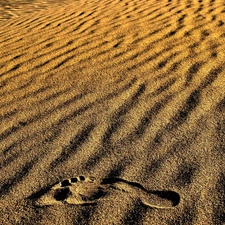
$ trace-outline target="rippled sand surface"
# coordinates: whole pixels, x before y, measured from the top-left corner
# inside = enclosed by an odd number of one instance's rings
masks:
[[[0,224],[8,225],[21,224],[66,225],[70,224],[97,225],[129,224],[136,225],[225,225],[225,3],[221,0],[108,0],[74,1],[38,0],[28,1],[0,1]]]

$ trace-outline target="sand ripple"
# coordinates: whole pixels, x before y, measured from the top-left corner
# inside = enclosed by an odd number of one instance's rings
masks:
[[[27,2],[10,0],[0,4],[0,180],[0,224],[157,224],[173,225],[171,224],[220,225],[225,224],[225,87],[225,3],[221,0],[162,0],[158,1],[138,0],[122,0],[60,1],[52,0]],[[88,177],[95,177],[97,184],[81,182]]]

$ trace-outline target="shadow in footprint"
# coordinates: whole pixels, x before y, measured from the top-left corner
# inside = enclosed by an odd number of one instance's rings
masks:
[[[54,194],[54,198],[58,201],[62,201],[66,199],[70,194],[71,193],[69,188],[67,186],[66,188],[58,189],[56,190]]]
[[[101,184],[105,185],[103,184],[115,184],[121,182],[128,184],[130,184],[130,185],[141,189],[145,191],[147,190],[140,184],[135,182],[131,182],[124,180],[120,178],[113,177],[111,178],[104,178],[101,183]]]
[[[139,197],[143,204],[154,208],[169,208],[174,207],[178,205],[180,201],[180,195],[177,193],[173,191],[154,191],[145,189],[141,184],[135,182],[131,182],[124,180],[120,178],[106,178],[100,183],[103,184],[111,184],[113,188],[120,189],[126,192],[130,192]]]
[[[180,201],[180,195],[177,193],[173,191],[149,191],[148,193],[154,194],[158,196],[163,199],[167,199],[167,200],[171,201],[173,207],[178,205]]]

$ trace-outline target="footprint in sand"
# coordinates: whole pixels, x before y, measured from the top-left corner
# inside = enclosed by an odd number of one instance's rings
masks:
[[[103,197],[108,193],[109,189],[116,189],[128,194],[135,198],[139,198],[144,205],[154,208],[171,208],[176,206],[179,204],[180,198],[179,194],[175,192],[171,191],[148,191],[141,185],[139,183],[131,182],[118,178],[105,178],[100,182],[91,177],[78,176],[78,177],[63,180],[63,181],[54,185],[46,191],[43,190],[36,194],[38,197],[36,204],[39,206],[44,206],[57,204],[61,204],[68,203],[66,204],[84,205],[96,203],[99,199],[104,199]]]

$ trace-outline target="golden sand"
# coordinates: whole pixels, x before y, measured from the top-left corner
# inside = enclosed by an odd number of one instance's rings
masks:
[[[137,224],[154,225],[225,225],[225,4],[223,0],[63,0],[30,1],[8,0],[0,2],[0,224],[7,225],[23,224],[62,225],[78,224],[89,225]]]

